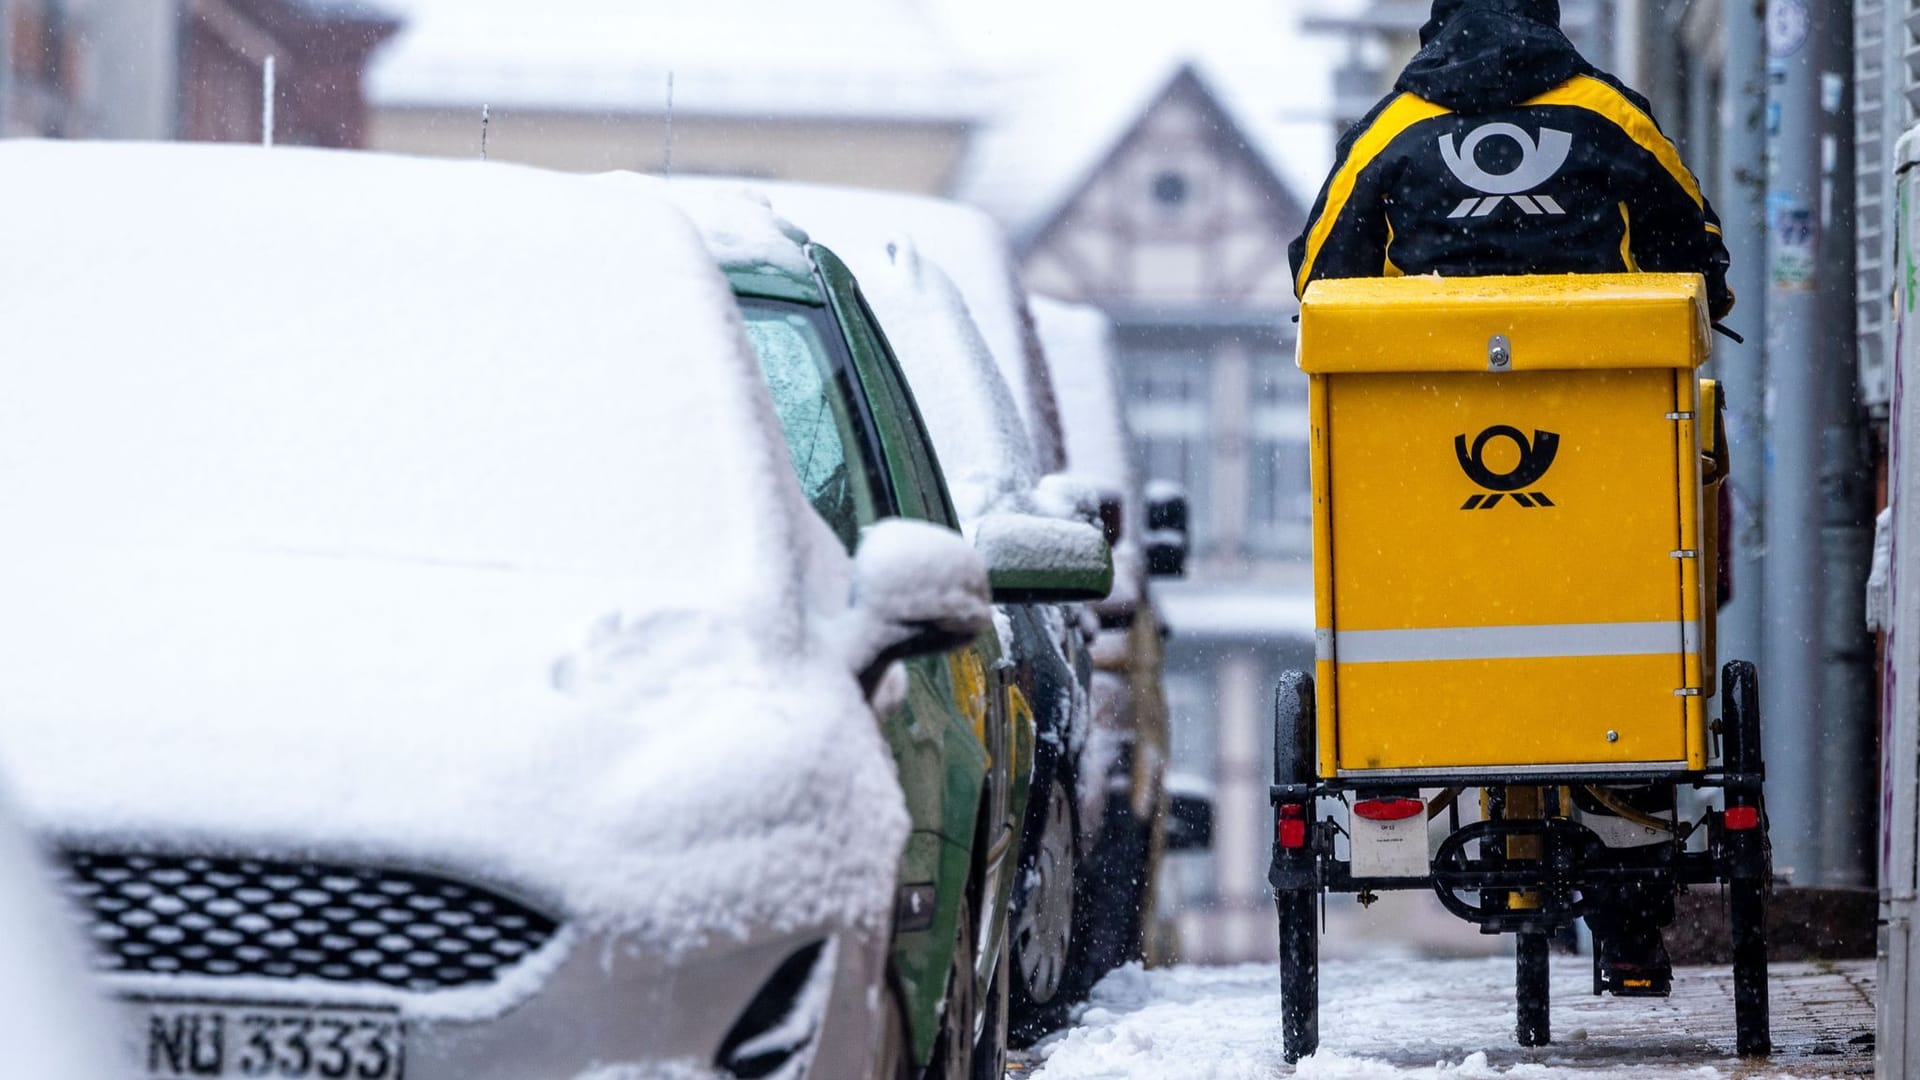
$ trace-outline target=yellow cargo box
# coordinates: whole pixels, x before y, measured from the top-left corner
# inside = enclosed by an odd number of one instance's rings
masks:
[[[1449,279],[1427,277],[1316,282],[1302,302],[1298,360],[1311,382],[1320,775],[1324,776],[1481,775],[1679,771],[1705,768],[1703,625],[1707,523],[1703,519],[1698,368],[1711,349],[1702,280],[1696,275],[1637,274]]]

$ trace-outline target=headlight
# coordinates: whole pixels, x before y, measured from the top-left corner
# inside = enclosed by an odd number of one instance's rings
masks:
[[[824,1018],[833,981],[837,947],[836,939],[826,939],[805,945],[784,960],[755,995],[720,1045],[714,1062],[725,1074],[745,1080],[763,1080],[774,1077],[786,1080],[803,1076],[813,1054],[814,1042]]]

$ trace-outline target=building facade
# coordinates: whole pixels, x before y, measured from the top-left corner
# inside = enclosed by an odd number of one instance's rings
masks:
[[[374,102],[370,145],[398,152],[510,161],[573,171],[623,170],[829,182],[932,195],[948,192],[978,120],[981,79],[915,4],[828,0],[803,6],[772,0],[740,0],[720,6],[692,0],[655,0],[593,19],[562,15],[545,19],[503,10],[444,19],[427,10],[375,68],[368,86]]]
[[[400,28],[398,21],[378,8],[351,0],[0,0],[0,133],[44,137],[257,142],[262,136],[265,61],[276,59],[276,142],[327,147],[360,147],[366,144],[366,106],[362,80],[371,54]]]

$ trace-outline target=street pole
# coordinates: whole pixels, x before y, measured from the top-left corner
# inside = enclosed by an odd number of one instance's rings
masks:
[[[1822,25],[1830,20],[1829,4],[1799,0],[1767,0],[1767,215],[1766,406],[1770,472],[1766,483],[1761,689],[1767,795],[1775,866],[1797,885],[1815,884],[1821,871],[1818,844],[1822,806],[1817,787],[1824,720],[1817,712],[1821,691],[1822,613],[1821,508],[1816,480],[1826,403],[1818,366],[1839,364],[1822,341],[1817,290],[1823,281],[1819,239],[1823,121],[1820,72]]]
[[[1727,321],[1747,338],[1743,345],[1724,338],[1714,341],[1714,371],[1721,384],[1731,455],[1732,599],[1718,616],[1720,657],[1758,661],[1762,658],[1762,596],[1766,545],[1763,514],[1766,503],[1765,342],[1767,299],[1766,158],[1765,112],[1767,84],[1763,0],[1728,0],[1723,15],[1725,53],[1720,104],[1721,149],[1714,178],[1715,202],[1731,259],[1727,282],[1737,297],[1737,308]]]
[[[1820,881],[1828,885],[1867,888],[1875,886],[1878,768],[1873,639],[1865,623],[1865,588],[1872,556],[1873,481],[1858,390],[1857,250],[1854,214],[1856,185],[1853,6],[1829,5],[1821,25],[1822,191],[1819,261],[1824,273],[1817,296],[1822,350],[1814,375],[1823,381],[1820,457],[1822,625],[1820,776]]]

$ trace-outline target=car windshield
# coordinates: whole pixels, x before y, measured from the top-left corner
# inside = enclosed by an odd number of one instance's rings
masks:
[[[877,517],[869,473],[871,468],[858,438],[852,403],[852,388],[837,350],[828,343],[838,341],[825,309],[789,302],[744,298],[740,301],[748,336],[767,380],[796,474],[808,499],[850,550],[856,545],[860,523]]]

